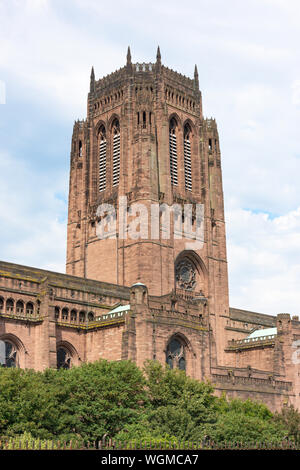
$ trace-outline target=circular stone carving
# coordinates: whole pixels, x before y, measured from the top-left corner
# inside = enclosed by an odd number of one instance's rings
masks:
[[[176,269],[175,276],[176,274],[176,281],[179,288],[187,290],[193,290],[195,286],[196,282],[196,272],[194,267],[190,261],[186,260],[182,260],[177,264]]]

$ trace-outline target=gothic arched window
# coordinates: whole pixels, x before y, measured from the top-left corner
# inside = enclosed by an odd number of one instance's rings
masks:
[[[71,321],[77,321],[77,311],[73,309],[73,311],[72,309],[70,315],[71,317]]]
[[[19,300],[16,305],[16,310],[17,314],[21,314],[24,313],[24,305],[23,301],[21,301]]]
[[[4,340],[0,340],[0,366],[5,367],[16,367],[17,365],[17,348],[9,341]]]
[[[84,323],[86,319],[86,313],[83,311],[82,310],[79,314],[79,321],[80,323]]]
[[[14,300],[12,299],[8,299],[6,302],[6,309],[7,313],[13,313],[14,311]]]
[[[64,369],[69,369],[71,365],[71,355],[67,349],[62,347],[59,347],[57,351],[57,369],[63,368]]]
[[[55,309],[55,319],[57,319],[58,321],[60,314],[60,308],[56,306]]]
[[[68,320],[69,312],[68,308],[63,308],[62,311],[62,320]]]
[[[119,120],[115,119],[112,125],[112,144],[113,150],[112,181],[113,186],[117,186],[119,184],[120,170],[120,129]]]
[[[170,368],[173,369],[178,368],[182,370],[186,370],[185,348],[181,341],[177,338],[175,337],[170,340],[170,341],[167,347],[166,356],[166,361]]]
[[[26,305],[26,314],[28,315],[32,315],[34,311],[34,308],[33,303],[29,302]]]
[[[94,313],[93,312],[89,312],[88,315],[88,321],[94,321]]]
[[[177,186],[178,182],[178,175],[177,154],[177,123],[176,121],[173,117],[170,121],[169,130],[169,146],[170,162],[170,166],[171,184]]]
[[[186,124],[184,128],[184,163],[185,185],[185,189],[189,191],[192,191],[192,178],[191,157],[191,129],[189,125],[190,124]]]
[[[106,134],[104,126],[101,126],[99,132],[98,136],[99,152],[99,191],[102,191],[106,189],[106,149],[107,145],[106,138]]]

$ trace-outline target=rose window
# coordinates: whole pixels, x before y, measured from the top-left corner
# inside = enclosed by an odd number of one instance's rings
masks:
[[[177,286],[182,289],[188,290],[192,290],[195,288],[196,282],[196,272],[194,267],[191,262],[187,260],[183,260],[177,264],[175,273]]]

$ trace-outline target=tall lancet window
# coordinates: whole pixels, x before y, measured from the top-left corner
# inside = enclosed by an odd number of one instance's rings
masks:
[[[106,188],[106,138],[106,134],[104,126],[101,126],[99,132],[98,140],[99,144],[99,191],[104,191]]]
[[[190,124],[186,124],[184,128],[184,163],[185,185],[185,189],[189,191],[192,191],[192,178],[191,157],[191,129],[189,125]]]
[[[113,123],[112,127],[113,147],[113,170],[112,174],[113,180],[113,186],[117,186],[119,184],[120,170],[120,128],[119,121],[116,119]]]
[[[177,125],[176,121],[173,117],[170,121],[169,132],[169,141],[170,163],[171,184],[177,186],[178,182],[178,175],[177,154],[177,142],[176,137]]]

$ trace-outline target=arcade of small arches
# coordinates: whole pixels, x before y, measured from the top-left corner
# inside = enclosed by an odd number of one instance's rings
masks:
[[[13,298],[9,298],[5,299],[2,297],[0,297],[0,313],[4,314],[17,315],[21,316],[23,315],[30,316],[35,315],[39,315],[40,311],[40,302],[37,300],[35,303],[31,301],[27,302],[20,300],[15,301]]]
[[[194,111],[195,109],[195,101],[188,97],[186,97],[180,94],[169,88],[165,88],[165,99],[168,101],[173,103],[178,106],[186,107],[186,108]]]
[[[147,127],[147,123],[151,126],[153,122],[152,112],[148,112],[144,110],[145,111],[138,111],[136,115],[137,116],[136,121],[137,127],[141,126],[144,129],[148,128]]]
[[[106,105],[114,105],[118,102],[123,98],[124,92],[122,89],[116,91],[112,94],[102,98],[102,99],[94,103],[94,110],[104,109]]]
[[[55,318],[59,323],[59,321],[66,322],[82,323],[94,321],[95,319],[95,315],[93,311],[87,312],[84,310],[70,309],[66,307],[62,308],[58,306],[55,306]]]

